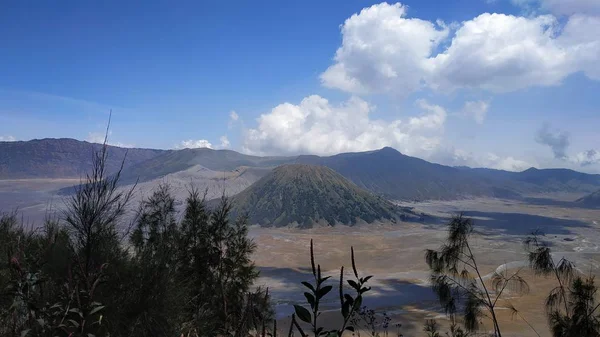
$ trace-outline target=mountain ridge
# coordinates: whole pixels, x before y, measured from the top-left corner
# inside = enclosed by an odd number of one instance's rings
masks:
[[[114,172],[120,165],[125,153],[129,153],[121,179],[122,184],[147,183],[148,188],[166,177],[175,177],[179,182],[183,176],[190,180],[199,179],[200,185],[214,186],[203,173],[192,168],[201,166],[225,176],[242,167],[260,168],[262,173],[240,180],[245,187],[253,183],[270,170],[284,164],[303,164],[327,166],[362,188],[387,199],[416,201],[437,199],[446,200],[479,197],[518,199],[528,195],[551,192],[563,192],[592,193],[600,188],[600,175],[588,174],[566,169],[541,169],[531,168],[521,172],[504,171],[486,168],[451,167],[408,156],[390,147],[370,151],[343,153],[330,156],[305,155],[293,156],[270,156],[265,157],[248,155],[229,150],[215,150],[206,148],[174,150],[128,149],[109,147],[109,172]],[[48,139],[25,142],[0,143],[0,179],[81,177],[91,166],[92,151],[102,145],[68,139]],[[236,192],[242,189],[233,181],[229,188]],[[63,144],[54,148],[47,143]],[[22,146],[28,151],[20,151]]]

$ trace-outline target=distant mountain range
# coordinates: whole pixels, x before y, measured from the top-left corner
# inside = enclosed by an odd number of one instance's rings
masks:
[[[285,226],[290,224],[302,227],[311,227],[316,224],[329,225],[343,224],[350,225],[362,222],[367,223],[372,223],[376,221],[395,221],[399,216],[407,217],[399,208],[386,200],[358,187],[338,173],[327,167],[296,164],[279,166],[245,190],[233,197],[232,202],[232,214],[248,214],[251,223],[266,226]]]
[[[275,167],[286,164],[308,164],[331,168],[360,188],[387,199],[400,200],[454,199],[482,196],[504,198],[518,198],[523,195],[550,192],[567,192],[590,193],[600,190],[600,175],[587,174],[565,169],[531,169],[521,172],[511,172],[489,169],[444,166],[413,157],[407,156],[389,147],[374,151],[341,154],[321,157],[309,155],[281,157],[264,157],[244,155],[231,150],[194,149],[173,150],[127,149],[109,147],[109,172],[115,172],[127,150],[126,166],[122,178],[123,184],[131,184],[138,181],[146,192],[160,182],[174,182],[180,186],[192,183],[208,189],[211,197],[225,193],[235,195],[268,174]],[[0,142],[0,179],[54,178],[79,177],[91,167],[92,149],[97,149],[100,145],[68,139],[46,139],[26,142]]]
[[[62,178],[78,178],[84,176],[89,170],[92,164],[93,151],[101,149],[101,145],[70,139],[42,139],[28,141],[6,142],[0,142],[0,179]],[[126,154],[125,167],[126,169],[139,163],[144,162],[159,155],[170,151],[147,149],[127,149],[110,146],[108,152],[108,158],[106,168],[109,173],[117,172]]]

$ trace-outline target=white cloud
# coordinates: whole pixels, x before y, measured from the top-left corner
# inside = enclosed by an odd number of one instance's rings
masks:
[[[600,152],[599,150],[591,149],[577,154],[571,158],[571,161],[578,165],[582,166],[583,167],[598,164],[600,164]]]
[[[328,68],[321,76],[322,83],[328,87],[336,88],[355,93],[384,92],[391,92],[407,94],[421,87],[424,73],[428,71],[427,59],[439,43],[447,37],[449,31],[447,27],[438,25],[428,21],[412,18],[406,18],[407,7],[399,3],[393,4],[382,3],[364,9],[358,14],[353,15],[345,21],[341,28],[343,42],[335,54],[335,64]]]
[[[227,137],[228,136],[221,136],[220,139],[221,144],[221,148],[225,148],[225,149],[230,147],[230,142]]]
[[[342,42],[335,55],[335,63],[320,76],[324,85],[353,93],[389,93],[395,95],[404,95],[427,87],[443,91],[453,90],[459,88],[478,88],[496,92],[512,91],[532,86],[546,86],[560,84],[565,77],[581,70],[590,78],[600,80],[600,18],[578,14],[570,17],[562,30],[556,17],[549,15],[526,17],[485,13],[461,23],[452,38],[448,39],[451,29],[443,24],[407,17],[407,7],[398,3],[393,5],[382,3],[365,9],[347,19],[341,28]]]
[[[444,124],[446,120],[447,114],[445,110],[441,107],[437,105],[433,105],[429,104],[426,100],[421,99],[416,102],[419,107],[426,112],[421,117],[413,117],[409,119],[409,123],[410,127],[414,130],[423,129],[440,129]]]
[[[517,159],[511,156],[505,157],[501,157],[493,153],[488,153],[485,157],[480,160],[481,166],[485,167],[492,168],[509,171],[522,171],[535,166],[535,165],[525,161]]]
[[[193,140],[189,139],[191,140],[186,140],[182,141],[179,145],[176,146],[176,149],[186,149],[203,148],[207,148],[211,149],[213,148],[211,143],[207,140],[203,139],[197,140]]]
[[[339,105],[333,105],[326,99],[317,95],[313,95],[303,99],[300,104],[284,103],[277,106],[268,113],[259,116],[257,128],[246,130],[243,148],[245,152],[257,154],[288,154],[307,153],[324,155],[356,151],[366,151],[391,146],[407,154],[425,157],[439,145],[441,133],[446,116],[445,110],[438,106],[429,104],[425,101],[420,101],[416,104],[426,113],[418,117],[409,118],[407,123],[398,119],[393,121],[373,120],[369,115],[375,108],[359,97],[353,97]]]
[[[230,117],[231,121],[238,121],[239,117],[239,116],[233,109],[230,113]]]
[[[12,142],[16,141],[16,138],[10,135],[6,135],[8,136],[0,136],[0,142]]]
[[[441,147],[431,156],[430,160],[446,165],[453,166],[483,167],[502,170],[519,172],[527,169],[531,167],[538,167],[537,163],[519,159],[511,156],[501,156],[491,152],[481,154],[477,154],[449,146]]]
[[[485,101],[466,101],[463,110],[463,114],[467,117],[474,119],[478,124],[483,124],[490,106],[490,103]]]
[[[105,135],[104,133],[94,132],[90,132],[85,140],[90,143],[103,144],[105,140]],[[107,144],[111,146],[121,147],[124,148],[134,148],[135,146],[134,144],[130,144],[118,142],[112,142],[110,139],[111,134],[112,136],[112,131],[109,131],[109,135]]]

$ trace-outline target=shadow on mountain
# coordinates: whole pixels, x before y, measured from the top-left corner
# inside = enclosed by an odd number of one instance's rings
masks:
[[[499,232],[511,235],[527,235],[536,229],[541,231],[546,234],[565,235],[572,233],[570,228],[577,227],[589,227],[587,223],[578,220],[554,218],[530,214],[514,213],[486,212],[478,211],[464,211],[463,214],[468,217],[474,218],[476,229],[486,231],[495,232]]]

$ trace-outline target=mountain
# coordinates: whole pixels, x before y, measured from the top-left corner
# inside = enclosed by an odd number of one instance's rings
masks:
[[[0,179],[58,178],[77,178],[82,176],[90,170],[92,164],[93,152],[100,149],[101,145],[70,139],[41,139],[39,140],[8,142],[0,142]],[[127,149],[109,146],[108,150],[107,171],[112,174],[118,170],[126,153],[125,169],[137,164],[148,160],[168,151],[148,149]]]
[[[133,166],[123,173],[122,178],[122,183],[132,183],[139,179],[139,183],[153,180],[174,173],[188,170],[198,166],[214,171],[232,171],[242,167],[257,167],[261,168],[270,167],[275,167],[279,165],[293,161],[294,157],[262,157],[246,155],[230,150],[215,150],[207,148],[200,148],[196,149],[184,149],[176,151],[169,151]]]
[[[450,199],[477,196],[486,196],[504,198],[518,197],[517,194],[501,185],[497,186],[486,181],[463,170],[447,166],[431,163],[421,159],[404,155],[395,149],[388,147],[374,151],[354,153],[344,153],[328,157],[310,156],[301,156],[296,159],[297,163],[327,166],[350,180],[360,187],[390,199],[418,200],[431,199]]]
[[[600,207],[600,190],[597,191],[592,193],[584,197],[577,200],[575,202],[588,207]]]
[[[355,224],[359,222],[371,223],[380,220],[394,221],[401,213],[400,209],[389,202],[358,187],[330,168],[319,166],[292,164],[277,167],[250,187],[233,197],[232,202],[232,215],[247,213],[252,224],[258,224],[264,226],[285,226],[289,224],[296,224],[301,227],[310,227],[318,223],[331,225],[340,224]]]
[[[588,174],[566,169],[541,169],[531,168],[521,172],[513,172],[483,168],[463,168],[461,170],[466,171],[485,180],[489,183],[497,186],[501,185],[514,191],[523,194],[557,192],[592,192],[600,189],[600,175],[596,174]]]
[[[247,155],[229,150],[215,150],[206,148],[175,150],[124,149],[116,147],[109,147],[108,172],[116,172],[126,152],[127,158],[121,180],[122,185],[130,185],[139,180],[140,191],[150,191],[158,184],[164,182],[176,185],[183,193],[191,182],[202,188],[208,188],[210,195],[226,194],[234,195],[259,179],[279,165],[295,163],[330,167],[359,187],[389,199],[404,200],[452,199],[474,197],[518,198],[529,195],[550,192],[567,192],[590,193],[600,189],[600,175],[587,174],[565,169],[531,169],[521,172],[512,172],[482,168],[452,167],[431,163],[421,159],[405,155],[389,147],[374,151],[340,154],[322,157],[311,155],[280,157],[264,157]],[[100,145],[69,139],[44,139],[25,142],[0,142],[0,179],[51,178],[78,178],[91,168],[92,150],[99,149]]]

